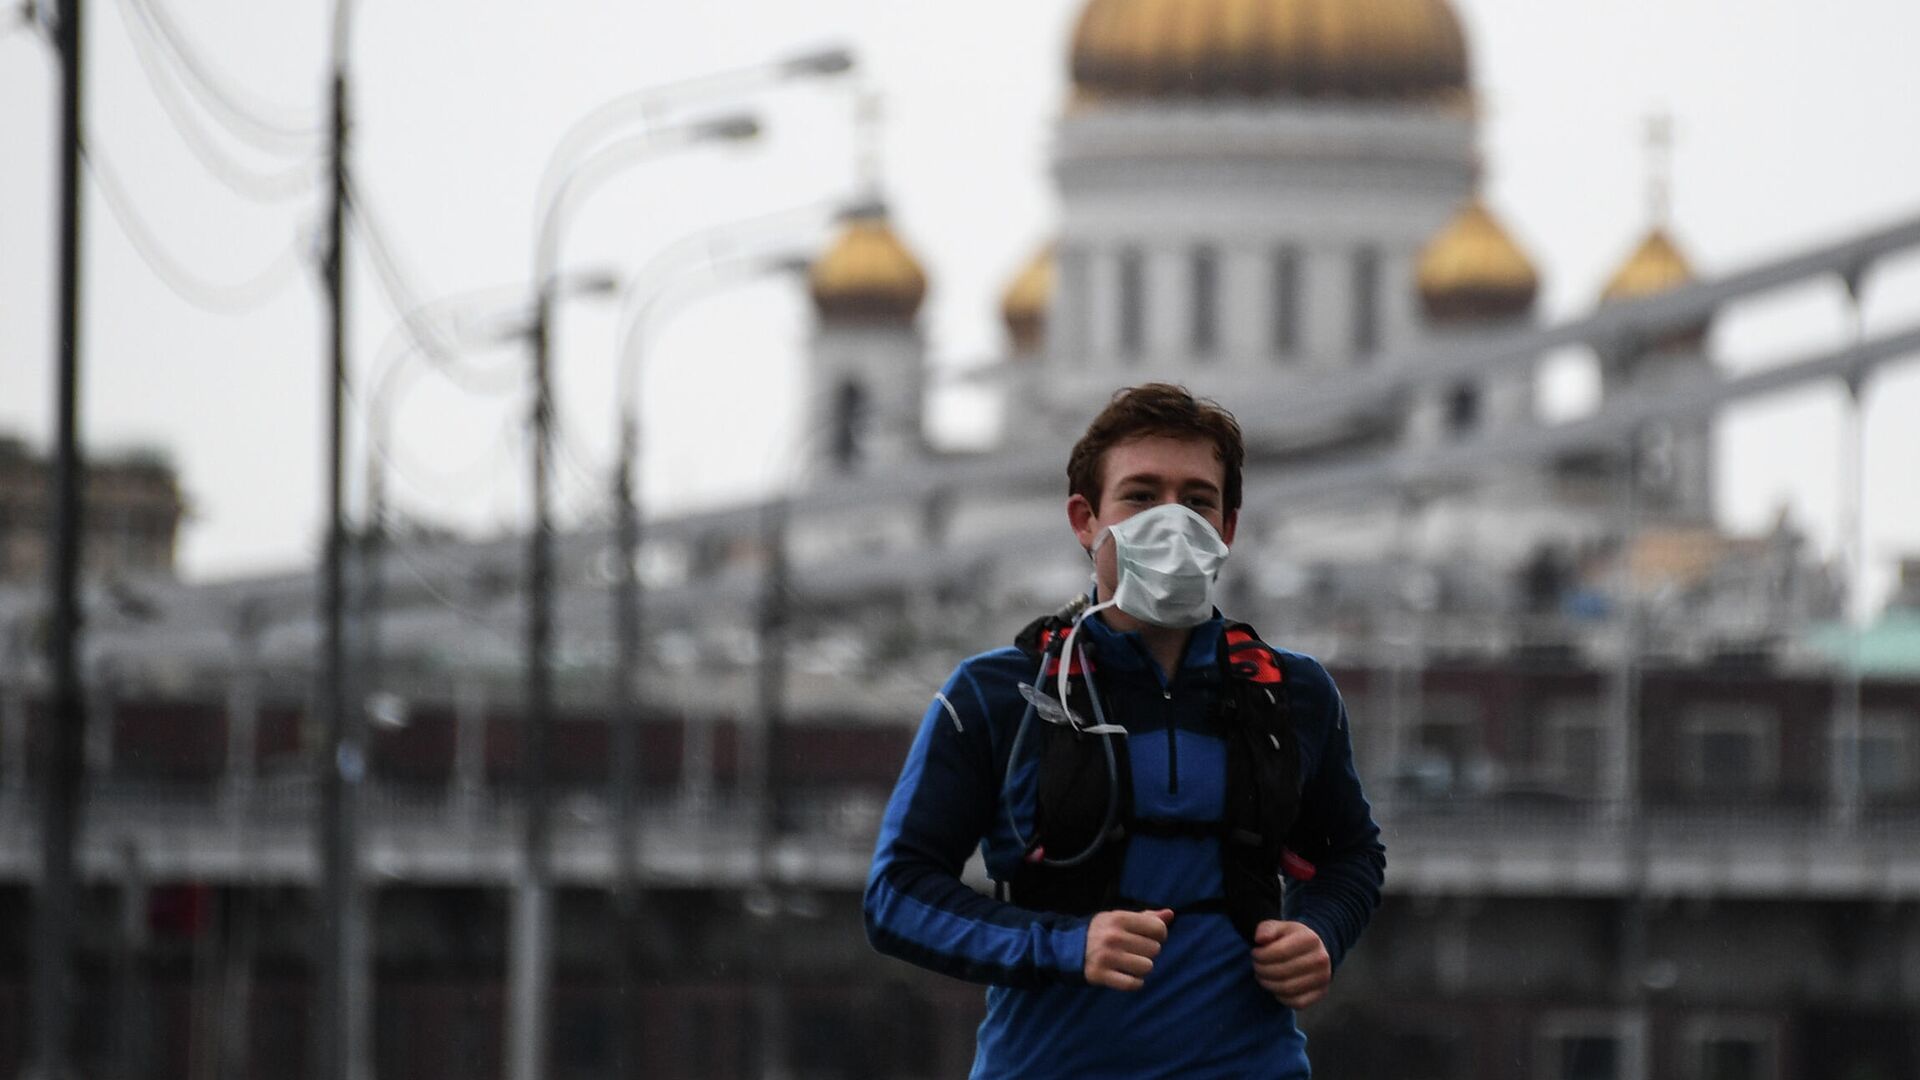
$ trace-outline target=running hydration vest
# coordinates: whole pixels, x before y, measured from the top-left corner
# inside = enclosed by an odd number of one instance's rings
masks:
[[[1035,828],[1018,869],[1003,886],[1007,899],[1029,909],[1075,914],[1156,906],[1119,894],[1120,875],[1129,838],[1134,835],[1219,837],[1224,894],[1181,907],[1180,912],[1224,912],[1248,942],[1261,920],[1282,918],[1281,869],[1300,879],[1311,878],[1314,868],[1286,847],[1300,802],[1299,751],[1288,709],[1288,687],[1276,655],[1246,624],[1227,623],[1217,652],[1223,678],[1209,708],[1213,727],[1226,741],[1225,816],[1216,822],[1136,816],[1125,737],[1089,733],[1070,723],[1040,723]],[[1077,656],[1062,657],[1074,608],[1032,622],[1015,641],[1040,667],[1043,692],[1053,690],[1061,662],[1068,664],[1068,709],[1079,718],[1097,715],[1086,680],[1093,677],[1110,721],[1115,698]]]

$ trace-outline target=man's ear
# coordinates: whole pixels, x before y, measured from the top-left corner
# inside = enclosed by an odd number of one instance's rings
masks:
[[[1084,495],[1076,493],[1070,496],[1065,504],[1069,522],[1083,549],[1090,550],[1100,527],[1096,524],[1097,513],[1089,501]]]
[[[1237,528],[1238,510],[1227,511],[1223,519],[1223,525],[1221,536],[1222,542],[1229,547],[1233,544]]]

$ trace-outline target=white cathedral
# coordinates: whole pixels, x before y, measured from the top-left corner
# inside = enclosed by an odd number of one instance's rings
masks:
[[[1039,250],[1003,293],[1008,358],[999,368],[1004,433],[994,455],[1027,457],[1057,478],[1067,444],[1119,385],[1174,380],[1235,410],[1249,437],[1249,481],[1319,464],[1523,430],[1539,423],[1533,367],[1515,367],[1370,409],[1280,410],[1289,401],[1337,400],[1342,385],[1433,353],[1532,329],[1539,272],[1483,198],[1468,44],[1448,0],[1216,0],[1207,3],[1089,0],[1072,38],[1072,98],[1059,122],[1053,168],[1062,206],[1058,239]],[[1230,563],[1254,605],[1280,595],[1318,620],[1379,590],[1423,593],[1416,606],[1498,615],[1553,611],[1617,589],[1623,550],[1637,590],[1678,589],[1697,607],[1741,596],[1728,621],[1755,628],[1824,611],[1834,601],[1823,571],[1757,590],[1755,577],[1802,564],[1799,540],[1784,524],[1771,537],[1736,541],[1714,527],[1711,420],[1664,426],[1638,454],[1595,452],[1503,461],[1464,484],[1297,507],[1248,504],[1241,531],[1258,552]],[[928,281],[909,245],[879,209],[851,221],[811,270],[818,325],[810,366],[811,474],[854,483],[901,475],[934,457],[921,433],[928,391],[925,343],[915,323]],[[1714,379],[1704,324],[1648,341],[1622,340],[1596,354],[1602,403]],[[1600,305],[1666,291],[1694,278],[1656,199],[1644,236],[1596,295]],[[1056,483],[1044,497],[993,500],[992,510],[950,512],[944,526],[973,537],[1006,536],[1017,519],[1032,535],[1063,534]],[[1380,567],[1430,566],[1419,584],[1381,580]],[[1634,473],[1631,527],[1622,523],[1622,475]],[[1066,570],[1034,588],[1072,587]]]

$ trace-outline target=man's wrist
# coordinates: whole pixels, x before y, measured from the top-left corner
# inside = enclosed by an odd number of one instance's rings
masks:
[[[1320,940],[1330,960],[1332,968],[1338,968],[1341,954],[1337,950],[1336,940],[1330,929],[1309,914],[1287,919],[1311,930]]]

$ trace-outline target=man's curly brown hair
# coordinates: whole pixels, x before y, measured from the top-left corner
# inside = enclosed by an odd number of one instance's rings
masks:
[[[1212,400],[1196,398],[1182,386],[1165,383],[1153,383],[1119,389],[1074,446],[1067,465],[1070,493],[1084,496],[1098,513],[1104,480],[1101,471],[1106,450],[1134,439],[1154,436],[1211,442],[1224,468],[1223,506],[1226,514],[1238,511],[1242,498],[1242,475],[1245,453],[1241,429],[1232,415]]]

